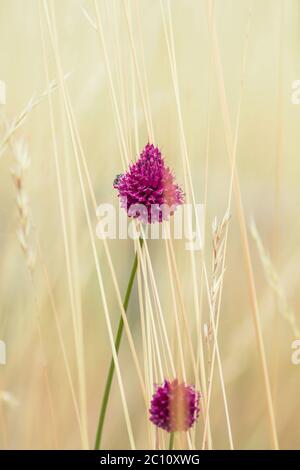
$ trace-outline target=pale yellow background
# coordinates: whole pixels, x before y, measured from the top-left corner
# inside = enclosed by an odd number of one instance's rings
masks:
[[[232,129],[235,129],[246,32],[251,15],[237,149],[237,166],[247,224],[254,218],[264,244],[278,270],[289,306],[299,318],[299,202],[299,140],[300,106],[291,104],[292,82],[300,77],[300,10],[298,0],[215,0],[215,18]],[[9,148],[0,159],[0,337],[7,345],[7,364],[0,368],[0,448],[81,448],[81,442],[43,270],[37,259],[33,287],[17,237],[18,217],[10,171],[14,159]],[[212,56],[205,0],[171,0],[181,106],[196,201],[204,202],[205,164],[209,119],[210,139],[209,149],[206,259],[209,270],[211,261],[210,226],[215,216],[222,217],[227,205],[230,174],[216,72]],[[104,53],[97,34],[82,12],[81,5],[95,18],[94,3],[88,0],[53,0],[63,73],[70,73],[67,83],[97,201],[118,203],[111,182],[122,167]],[[270,446],[268,422],[262,376],[251,313],[236,206],[233,198],[220,325],[219,341],[235,448],[264,448]],[[58,312],[76,391],[78,396],[77,369],[50,124],[48,102],[46,97],[30,114],[15,136],[28,140],[31,163],[25,178],[34,230],[38,233]],[[59,92],[52,93],[59,160],[61,165],[64,197],[71,196],[74,210],[84,342],[87,429],[92,447],[105,378],[111,353],[70,137],[65,144]],[[33,94],[38,97],[46,88],[39,17],[38,0],[0,0],[0,79],[6,82],[6,105],[1,107],[2,119],[10,120],[21,112]],[[299,414],[300,367],[291,364],[291,344],[295,337],[289,325],[276,311],[276,296],[267,282],[257,250],[249,231],[249,237],[280,445],[284,448],[298,448],[300,441]],[[130,5],[138,62],[142,65],[141,44],[135,16],[138,4],[156,145],[161,147],[169,165],[173,167],[180,184],[184,184],[178,118],[159,0],[131,0]],[[137,81],[135,77],[128,32],[121,0],[99,0],[110,66],[120,108],[131,158],[135,158],[133,95],[135,89],[140,150],[147,141],[147,131]],[[144,406],[126,338],[121,349],[120,362],[136,444],[140,449],[147,445]],[[107,448],[128,448],[129,444],[118,386],[115,380],[102,444]],[[163,242],[150,242],[149,246],[163,311],[172,335],[172,299]],[[214,448],[229,448],[218,371],[216,373],[211,409],[212,436]],[[176,242],[176,253],[185,305],[191,326],[195,333],[195,316],[192,291],[190,258],[182,243]],[[133,243],[129,240],[108,242],[122,295],[125,290],[133,254]],[[102,242],[96,241],[113,328],[117,324],[119,310]],[[136,288],[128,312],[133,336],[142,363],[138,300]],[[51,78],[58,78],[42,6],[41,11]],[[47,363],[46,370],[52,396],[53,415],[49,401],[37,327],[39,315]],[[71,184],[68,190],[65,162],[69,153]],[[206,300],[203,312],[205,322],[209,315]],[[119,70],[122,74],[124,88],[120,87]],[[3,391],[9,392],[11,398],[6,400]],[[120,48],[116,48],[116,31]],[[92,216],[93,229],[97,219]]]

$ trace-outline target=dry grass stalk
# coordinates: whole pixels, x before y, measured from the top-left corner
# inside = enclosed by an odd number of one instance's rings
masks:
[[[263,336],[260,321],[259,308],[250,249],[244,207],[241,192],[239,179],[235,164],[235,147],[225,87],[224,77],[219,45],[219,41],[214,18],[213,18],[209,28],[213,43],[213,53],[218,82],[219,93],[225,130],[226,144],[229,161],[232,168],[234,179],[233,179],[238,218],[246,268],[253,320],[262,370],[263,374],[271,437],[272,445],[275,450],[279,449],[272,394],[270,385],[269,372],[267,363]],[[212,0],[208,0],[208,11],[212,12]]]
[[[55,416],[53,400],[49,378],[49,374],[41,325],[39,311],[39,305],[36,292],[36,285],[34,279],[34,271],[36,263],[36,247],[33,238],[33,227],[29,202],[29,198],[25,188],[25,174],[31,164],[28,152],[28,147],[27,143],[22,137],[16,140],[10,139],[10,143],[14,160],[14,164],[11,169],[12,180],[16,190],[16,200],[19,218],[19,226],[17,232],[18,239],[27,264],[33,289],[33,295],[37,314],[36,318],[37,322],[37,331],[40,344],[42,359],[42,373],[51,412],[51,425],[54,437],[55,447],[58,448],[57,432],[55,422]]]
[[[212,279],[209,288],[209,297],[210,325],[204,324],[204,337],[208,350],[210,369],[207,381],[208,385],[207,412],[207,416],[209,416],[209,411],[212,387],[212,382],[214,367],[215,356],[216,354],[218,364],[225,412],[227,424],[230,448],[232,451],[234,448],[230,418],[225,388],[225,385],[220,353],[217,338],[217,334],[219,321],[220,305],[225,267],[225,261],[226,245],[228,229],[228,224],[230,219],[230,215],[227,210],[220,223],[215,217],[212,227],[212,241],[213,245],[212,264]],[[208,421],[206,416],[203,437],[202,448],[205,449],[206,438],[208,427]],[[211,359],[211,349],[210,342],[214,340],[213,354]],[[208,283],[207,274],[204,269],[206,283]]]

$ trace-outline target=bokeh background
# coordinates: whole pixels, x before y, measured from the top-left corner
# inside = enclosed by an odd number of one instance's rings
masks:
[[[98,6],[105,44],[96,28],[95,3],[90,0],[0,0],[0,79],[6,83],[6,104],[1,106],[1,139],[33,95],[39,102],[12,136],[0,158],[0,339],[6,342],[6,364],[0,366],[0,445],[2,449],[79,448],[93,445],[101,398],[111,355],[111,351],[77,169],[74,148],[59,72],[66,76],[63,81],[68,94],[90,175],[96,203],[118,203],[111,181],[122,171],[123,153],[115,110],[118,106],[128,160],[134,160],[149,138],[140,88],[147,92],[156,145],[161,148],[181,185],[185,184],[182,151],[182,137],[165,33],[161,4],[167,21],[171,12],[181,109],[195,198],[200,203],[206,199],[206,239],[204,255],[209,272],[212,258],[211,225],[216,215],[220,220],[226,211],[231,177],[219,84],[220,76],[215,65],[214,47],[209,27],[208,2],[204,0],[98,0]],[[239,110],[236,164],[244,207],[280,448],[299,448],[300,439],[299,416],[300,367],[291,363],[292,344],[297,332],[283,316],[288,311],[297,320],[299,309],[299,137],[300,107],[291,103],[292,82],[300,78],[300,10],[298,0],[215,0],[212,4],[230,122],[234,134]],[[267,448],[271,446],[263,379],[252,317],[238,217],[233,194],[218,337],[235,448]],[[120,364],[134,437],[138,448],[148,446],[145,408],[128,342],[125,336],[120,353]],[[22,138],[27,142],[30,165],[24,175],[24,189],[28,197],[30,227],[27,244],[37,256],[31,273],[17,233],[20,223],[11,168],[15,166],[14,143]],[[170,336],[175,363],[178,359],[174,327],[174,312],[164,241],[151,241],[148,245],[162,310]],[[204,293],[201,328],[196,318],[191,277],[191,259],[182,242],[175,241],[175,251],[184,303],[193,337],[195,350],[210,315]],[[103,444],[104,448],[129,448],[129,443],[118,383],[115,379],[107,416]],[[213,448],[228,448],[228,438],[218,371],[216,367],[210,413]],[[109,240],[108,244],[121,294],[125,292],[134,252],[133,240]],[[113,330],[117,327],[120,310],[102,240],[94,238]],[[129,324],[141,365],[143,359],[138,288],[135,284],[128,312]],[[277,274],[280,294],[272,287],[249,228],[251,219],[255,220],[262,242]],[[57,154],[66,227],[64,236],[55,160]],[[189,381],[195,381],[189,358],[188,340],[182,332]],[[87,196],[94,236],[97,221],[92,200]],[[201,293],[201,255],[196,253],[197,281]],[[201,449],[203,424],[200,418],[196,436],[196,447]],[[41,97],[51,79],[56,81],[50,96]],[[74,409],[74,395],[79,408],[82,433]],[[69,278],[65,247],[66,238],[70,256]],[[72,313],[70,282],[76,314]],[[115,91],[115,103],[112,97],[110,77]],[[70,378],[75,389],[72,397]]]

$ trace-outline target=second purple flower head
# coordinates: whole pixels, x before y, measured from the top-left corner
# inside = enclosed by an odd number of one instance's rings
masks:
[[[168,432],[185,431],[189,430],[197,420],[199,413],[199,401],[200,395],[192,386],[181,383],[176,379],[172,381],[165,380],[163,384],[156,387],[156,390],[152,398],[150,411],[150,421],[158,427],[163,429]]]

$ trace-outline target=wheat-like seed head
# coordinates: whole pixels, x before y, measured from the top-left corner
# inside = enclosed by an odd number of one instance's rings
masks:
[[[264,270],[267,281],[270,286],[275,293],[277,297],[278,301],[279,313],[285,321],[287,321],[290,326],[295,337],[298,338],[300,337],[300,329],[297,322],[294,311],[290,307],[287,299],[286,294],[281,282],[280,277],[271,259],[264,246],[255,223],[252,219],[250,227],[252,236],[256,244],[261,262]]]
[[[225,253],[226,239],[226,229],[228,225],[230,219],[230,215],[227,211],[220,223],[216,217],[214,220],[212,226],[212,243],[213,247],[212,260],[212,275],[210,291],[210,300],[211,304],[212,312],[215,318],[217,308],[217,304],[218,296],[222,282],[225,270],[223,266],[224,257]],[[211,324],[208,330],[207,337],[211,337]]]
[[[28,154],[28,146],[25,140],[20,138],[14,141],[11,140],[11,147],[15,162],[11,170],[12,179],[16,190],[16,201],[19,218],[19,225],[17,232],[18,239],[22,250],[26,258],[26,262],[29,269],[32,273],[35,265],[35,250],[31,238],[31,231],[32,227],[28,195],[24,187],[24,179],[25,173],[30,166],[30,160]]]

